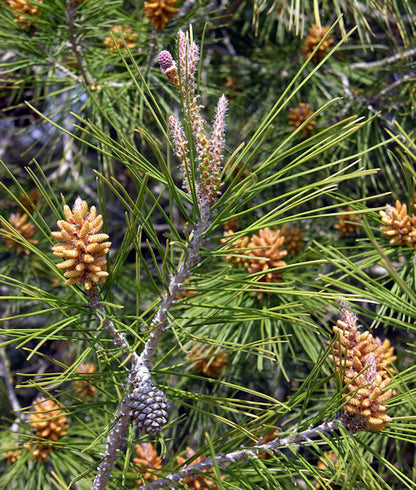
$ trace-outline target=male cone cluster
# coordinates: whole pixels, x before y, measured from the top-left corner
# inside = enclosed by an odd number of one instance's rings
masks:
[[[257,282],[276,283],[281,281],[281,271],[273,269],[283,267],[287,265],[283,258],[287,255],[287,251],[282,248],[285,240],[285,236],[281,235],[281,231],[277,229],[273,231],[269,228],[260,229],[258,235],[253,235],[249,244],[250,254],[253,258],[249,260],[248,271],[251,274],[256,274],[263,273],[256,277]]]
[[[293,126],[295,130],[301,126],[305,121],[311,117],[315,113],[311,109],[309,104],[303,103],[301,102],[297,107],[293,108],[289,108],[289,114],[288,118],[289,120],[289,125]],[[300,135],[306,136],[310,134],[314,129],[316,124],[316,120],[312,119],[309,123],[300,130]]]
[[[180,9],[174,7],[174,6],[178,0],[154,0],[156,1],[144,2],[145,10],[145,16],[151,20],[153,27],[157,30],[163,30],[166,26],[170,19],[175,18]]]
[[[391,377],[388,369],[390,365],[396,358],[393,354],[393,348],[387,339],[382,342],[368,331],[360,332],[356,315],[347,309],[341,308],[341,318],[333,328],[336,338],[333,349],[335,354],[331,357],[335,364],[337,370],[343,375],[345,388],[344,393],[345,404],[343,421],[346,426],[354,432],[361,430],[382,431],[392,419],[386,413],[388,406],[384,404],[389,400],[394,393],[389,387]]]
[[[64,210],[66,220],[58,220],[57,225],[61,231],[51,233],[53,237],[63,242],[52,247],[53,254],[65,260],[56,266],[65,271],[66,285],[73,285],[81,282],[88,292],[95,284],[105,282],[108,276],[106,269],[106,256],[112,243],[107,241],[109,236],[103,233],[99,233],[103,225],[102,215],[97,215],[96,207],[92,206],[88,213],[88,204],[79,197],[75,201],[72,211],[66,204]]]
[[[390,245],[405,246],[416,248],[416,217],[414,214],[410,215],[408,214],[406,205],[397,200],[394,207],[388,204],[386,206],[385,210],[380,211],[381,220],[384,226],[381,227],[381,230],[387,238],[389,238]]]
[[[6,3],[17,12],[14,14],[15,18],[14,22],[18,24],[22,29],[29,29],[32,25],[32,21],[29,16],[38,17],[40,13],[40,10],[38,6],[35,2],[31,2],[27,0],[6,0]],[[37,3],[41,4],[43,0],[37,0]]]
[[[10,226],[14,228],[18,234],[19,234],[28,242],[33,245],[37,245],[38,241],[32,238],[35,232],[35,227],[32,223],[28,221],[28,214],[24,213],[12,213],[9,219]],[[23,253],[27,255],[30,253],[30,250],[14,236],[12,232],[4,225],[2,227],[7,231],[3,233],[5,237],[6,246],[9,248],[16,248],[17,253]]]
[[[37,438],[51,441],[55,443],[59,441],[66,432],[67,427],[65,412],[52,400],[39,397],[33,403],[34,407],[34,411],[30,414],[29,419],[31,426],[36,432]],[[46,441],[36,444],[30,443],[25,446],[29,451],[34,447],[30,460],[35,460],[39,463],[43,462],[52,451],[54,446],[48,445]]]
[[[313,25],[309,30],[308,34],[305,39],[302,48],[303,53],[304,51],[304,58],[305,60],[311,57],[312,62],[317,62],[323,58],[329,52],[330,48],[334,41],[331,37],[327,37],[322,43],[314,54],[313,53],[318,46],[330,30],[330,26],[323,26]]]

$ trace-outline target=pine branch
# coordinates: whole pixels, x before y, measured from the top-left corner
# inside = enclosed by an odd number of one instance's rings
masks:
[[[311,427],[302,432],[296,432],[284,438],[277,438],[270,442],[256,446],[239,450],[223,455],[219,455],[213,459],[205,460],[199,463],[185,468],[180,472],[171,474],[146,485],[139,487],[142,490],[153,490],[167,485],[172,486],[173,482],[177,482],[206,470],[210,470],[215,463],[224,468],[229,465],[239,461],[247,460],[250,458],[257,459],[260,453],[269,452],[278,452],[294,444],[309,443],[312,439],[321,435],[330,433],[338,428],[338,424],[335,420],[330,422],[326,422],[316,427]]]
[[[16,395],[15,389],[11,381],[11,376],[8,362],[6,353],[3,347],[0,350],[0,368],[3,374],[8,394],[9,401],[12,409],[16,417],[15,422],[10,426],[10,431],[17,433],[19,430],[21,421],[24,421],[25,417],[21,411],[21,407]]]
[[[105,488],[110,477],[116,460],[116,455],[124,440],[130,421],[129,399],[134,389],[138,389],[151,383],[150,360],[155,351],[161,335],[168,329],[167,318],[168,313],[175,302],[176,297],[184,280],[191,274],[191,269],[199,262],[199,251],[204,239],[203,235],[209,227],[210,207],[204,207],[200,219],[196,224],[189,245],[187,258],[181,263],[171,278],[168,288],[162,299],[158,310],[152,323],[156,327],[150,335],[140,356],[133,352],[125,338],[116,328],[111,320],[105,316],[105,311],[101,304],[97,304],[97,299],[91,296],[91,307],[95,309],[98,317],[103,321],[103,325],[113,337],[116,344],[129,352],[132,357],[132,368],[129,375],[129,385],[115,419],[115,423],[108,435],[104,457],[98,468],[97,474],[92,490],[100,490]]]
[[[409,59],[416,54],[416,48],[414,48],[409,50],[398,53],[390,57],[385,58],[381,60],[373,62],[360,62],[351,64],[349,67],[351,70],[362,69],[370,69],[385,66],[389,64],[392,64],[398,61]]]

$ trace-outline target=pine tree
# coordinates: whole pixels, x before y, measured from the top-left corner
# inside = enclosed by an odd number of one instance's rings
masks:
[[[414,102],[415,7],[406,0],[367,3],[333,2],[223,2],[88,0],[4,0],[0,2],[0,177],[0,251],[2,412],[0,487],[13,489],[196,488],[413,488],[416,304],[414,265],[416,247]]]

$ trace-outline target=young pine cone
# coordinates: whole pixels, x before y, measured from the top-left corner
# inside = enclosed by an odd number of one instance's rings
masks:
[[[152,383],[146,383],[141,385],[130,394],[128,402],[128,406],[130,410],[129,415],[131,416],[133,424],[137,425],[138,429],[147,434],[154,435],[161,431],[162,427],[166,424],[168,416],[167,410],[168,404],[165,394]]]
[[[39,242],[32,238],[35,232],[35,228],[33,224],[27,221],[29,216],[26,213],[22,214],[18,213],[14,213],[10,215],[9,222],[10,226],[19,234],[31,244],[35,245]],[[10,230],[4,225],[1,226],[7,231],[3,232],[5,238],[6,246],[9,248],[16,248],[17,253],[23,253],[27,255],[30,254],[30,250],[14,236]]]
[[[309,29],[309,32],[305,39],[302,49],[304,53],[304,60],[308,59],[312,54],[315,49],[328,32],[330,28],[329,26],[323,27],[318,27],[316,24]],[[323,42],[315,53],[312,57],[312,61],[316,62],[323,58],[329,52],[330,48],[334,41],[331,37],[327,37]]]
[[[300,103],[297,107],[293,108],[289,108],[289,122],[288,124],[293,126],[295,130],[301,126],[306,120],[315,113],[310,109],[310,105],[305,103]],[[313,130],[316,124],[316,120],[314,119],[301,129],[300,134],[306,136],[310,134]]]
[[[102,215],[97,215],[96,207],[92,206],[89,213],[87,203],[79,197],[75,200],[72,212],[67,204],[63,207],[66,220],[59,220],[57,224],[61,231],[57,232],[52,232],[52,236],[64,242],[52,247],[54,255],[66,259],[56,266],[65,271],[63,276],[67,278],[65,284],[70,285],[82,283],[88,292],[95,284],[105,282],[108,276],[106,269],[106,255],[110,248],[111,242],[103,241],[109,238],[108,234],[100,233],[103,223]]]
[[[385,211],[380,211],[381,220],[385,226],[380,228],[387,238],[389,238],[389,243],[393,245],[401,246],[405,245],[410,247],[414,247],[416,243],[416,218],[414,215],[410,216],[407,213],[407,208],[406,204],[401,204],[397,199],[395,206],[387,205]]]
[[[56,443],[66,434],[66,430],[69,426],[66,422],[65,412],[52,400],[39,397],[33,401],[34,411],[30,413],[29,420],[32,427],[36,432],[36,437],[42,439],[46,439]],[[46,459],[53,449],[53,445],[49,445],[42,441],[41,444],[29,443],[25,446],[27,450],[32,452],[30,459],[35,460],[40,463]]]
[[[381,342],[379,338],[375,338],[367,331],[360,333],[356,316],[344,307],[341,311],[342,317],[333,328],[336,338],[333,349],[335,354],[331,357],[335,364],[337,371],[343,375],[345,388],[343,396],[346,402],[343,408],[344,412],[344,424],[354,432],[359,430],[382,431],[392,419],[386,413],[388,406],[383,404],[394,394],[393,390],[388,388],[391,378],[390,374],[387,369],[396,358],[393,354],[393,350],[388,340]]]
[[[153,27],[157,30],[163,30],[168,22],[170,18],[175,18],[179,10],[179,9],[174,7],[177,1],[178,0],[156,0],[149,2],[144,1],[145,11],[145,16],[151,20]]]

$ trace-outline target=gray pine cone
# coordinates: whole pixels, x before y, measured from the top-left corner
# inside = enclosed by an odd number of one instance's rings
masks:
[[[134,390],[129,397],[128,403],[129,411],[133,424],[137,425],[139,429],[146,434],[155,435],[159,432],[166,423],[168,415],[167,412],[168,403],[165,394],[152,383],[145,383]]]

